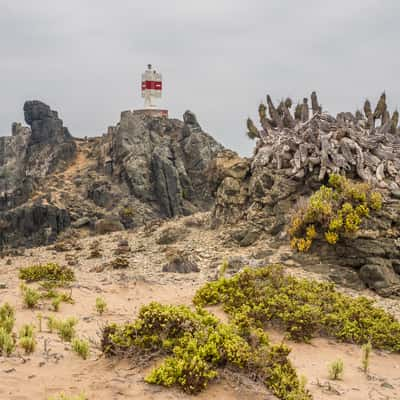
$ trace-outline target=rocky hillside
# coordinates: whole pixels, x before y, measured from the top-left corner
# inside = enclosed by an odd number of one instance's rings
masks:
[[[214,200],[207,189],[206,172],[209,162],[222,147],[210,136],[203,132],[194,114],[188,111],[184,115],[184,121],[150,117],[137,112],[123,112],[119,124],[108,129],[108,133],[100,137],[85,139],[73,138],[55,111],[45,104],[38,101],[28,101],[24,106],[25,120],[29,127],[14,122],[11,137],[0,137],[0,246],[30,246],[48,243],[54,240],[61,231],[70,226],[103,232],[133,227],[158,218],[168,218],[208,209]]]
[[[214,224],[233,224],[244,227],[238,230],[237,239],[245,246],[257,240],[273,238],[277,247],[289,244],[288,226],[296,210],[306,205],[309,197],[325,183],[330,173],[340,173],[357,181],[366,182],[382,194],[384,201],[382,209],[370,215],[357,233],[342,239],[334,247],[318,236],[309,252],[304,254],[294,251],[288,256],[303,265],[316,264],[336,281],[357,287],[361,282],[385,295],[398,293],[400,285],[400,203],[399,198],[400,142],[397,111],[390,117],[383,94],[373,113],[367,100],[363,113],[341,113],[334,117],[321,110],[315,93],[311,95],[312,113],[309,113],[307,99],[297,106],[293,114],[290,110],[292,103],[289,98],[276,107],[267,96],[268,114],[266,105],[261,104],[259,110],[261,129],[257,128],[252,121],[248,121],[249,136],[257,141],[252,159],[242,158],[230,151],[221,152],[213,161],[211,185],[216,198],[213,214]],[[347,267],[337,274],[337,266]]]

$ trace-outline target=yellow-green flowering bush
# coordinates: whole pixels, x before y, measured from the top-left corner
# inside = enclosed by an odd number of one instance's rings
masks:
[[[285,345],[271,346],[265,333],[255,328],[248,331],[233,324],[222,324],[217,318],[199,307],[195,312],[184,306],[172,306],[152,303],[141,308],[138,318],[134,322],[121,325],[109,325],[103,330],[102,349],[106,355],[119,355],[132,356],[142,352],[155,353],[162,352],[167,356],[161,365],[151,371],[145,382],[167,386],[179,385],[187,393],[196,393],[206,388],[208,382],[218,376],[218,369],[227,366],[238,368],[250,374],[257,374],[280,399],[312,399],[303,386],[288,358],[290,350]],[[241,336],[241,331],[247,333]]]
[[[341,237],[350,236],[357,232],[361,226],[364,218],[368,218],[370,214],[370,210],[376,211],[381,209],[383,200],[380,193],[372,190],[368,184],[364,183],[356,183],[351,181],[345,177],[337,174],[330,174],[328,186],[323,186],[310,197],[306,206],[300,210],[292,217],[288,231],[291,239],[291,247],[304,253],[310,249],[314,239],[319,235],[324,238],[328,243],[333,245],[337,243]]]
[[[59,265],[55,263],[50,263],[46,264],[40,265],[35,265],[27,267],[21,268],[19,272],[19,276],[21,280],[28,282],[45,281],[56,282],[62,284],[68,282],[73,281],[75,278],[73,270],[68,267],[64,267]]]
[[[370,342],[375,348],[384,349],[391,351],[400,352],[400,322],[384,310],[373,305],[373,301],[363,297],[352,298],[337,291],[332,283],[301,279],[285,274],[281,266],[271,266],[255,270],[247,269],[229,279],[221,279],[217,281],[208,283],[198,290],[194,299],[194,303],[199,306],[222,304],[225,310],[229,314],[233,321],[241,321],[239,326],[244,327],[249,331],[251,327],[263,328],[269,325],[277,326],[286,331],[289,337],[295,340],[306,341],[317,335],[327,335],[342,341],[361,344]]]

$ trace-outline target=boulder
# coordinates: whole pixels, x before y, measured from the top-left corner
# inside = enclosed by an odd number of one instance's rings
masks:
[[[124,230],[124,227],[117,216],[108,216],[104,218],[97,221],[96,222],[94,228],[96,234],[104,234],[119,231]]]
[[[194,272],[198,272],[200,271],[198,266],[185,252],[174,249],[170,249],[167,255],[168,263],[163,266],[162,269],[163,272],[186,273]]]
[[[85,226],[91,225],[92,222],[90,218],[88,217],[82,217],[73,222],[71,225],[74,228],[81,228]]]
[[[179,226],[168,226],[166,227],[161,229],[157,237],[156,242],[158,244],[163,245],[172,244],[177,242],[187,236],[187,235],[189,231],[187,228]]]
[[[398,277],[397,280],[394,271],[390,268],[384,265],[374,264],[367,264],[362,266],[359,272],[361,278],[364,283],[370,288],[378,291],[378,292],[382,289],[387,289],[392,285],[399,282]]]

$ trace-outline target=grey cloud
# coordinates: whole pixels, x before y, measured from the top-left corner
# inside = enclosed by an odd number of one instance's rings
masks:
[[[264,99],[267,92],[276,100],[290,95],[295,101],[317,89],[324,107],[333,113],[343,110],[354,110],[361,105],[365,97],[375,98],[386,89],[391,106],[396,107],[400,101],[400,86],[397,79],[400,63],[400,57],[396,49],[399,33],[400,3],[396,0],[338,0],[334,1],[244,0],[155,0],[151,1],[121,0],[71,0],[67,2],[19,0],[0,0],[0,134],[9,134],[12,121],[23,119],[22,106],[25,99],[39,98],[57,109],[74,136],[99,135],[118,120],[120,110],[142,107],[139,89],[140,74],[149,61],[162,71],[165,81],[164,105],[168,107],[172,116],[179,118],[188,107],[196,112],[202,125],[222,143],[244,154],[250,154],[253,144],[245,136],[245,118],[255,116],[258,103]]]

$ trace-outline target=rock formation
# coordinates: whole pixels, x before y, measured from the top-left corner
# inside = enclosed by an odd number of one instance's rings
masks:
[[[162,217],[170,217],[189,214],[197,210],[210,207],[213,199],[209,194],[205,177],[205,172],[210,161],[222,147],[211,137],[202,131],[194,114],[189,111],[185,111],[183,123],[178,120],[149,117],[138,113],[128,111],[122,113],[120,122],[116,127],[110,128],[102,144],[99,166],[112,179],[124,184],[128,188],[129,194],[142,201],[151,204]]]
[[[182,120],[150,117],[138,112],[122,112],[120,122],[101,137],[86,139],[73,138],[55,111],[45,104],[38,101],[29,101],[24,104],[25,120],[29,128],[15,122],[12,128],[12,136],[0,138],[0,247],[11,245],[37,245],[53,241],[61,231],[70,225],[77,229],[91,229],[96,232],[134,227],[152,219],[173,217],[211,208],[213,199],[208,190],[206,172],[209,162],[223,148],[212,137],[203,132],[194,114],[187,110]]]
[[[372,183],[382,188],[388,188],[392,190],[398,190],[400,185],[400,136],[397,131],[398,119],[398,112],[394,111],[392,118],[387,110],[385,93],[382,95],[372,116],[370,109],[370,104],[367,100],[364,108],[365,116],[359,111],[354,115],[348,112],[339,113],[336,118],[321,110],[315,91],[311,94],[313,116],[309,117],[307,102],[305,98],[302,107],[307,111],[292,115],[290,111],[291,100],[282,101],[276,109],[268,95],[267,101],[270,118],[266,117],[265,106],[260,107],[259,113],[262,130],[257,130],[251,120],[248,121],[249,134],[251,138],[259,138],[253,163],[279,170],[285,170],[287,176],[301,178],[316,169],[319,171],[318,178],[322,182],[329,173],[344,173]],[[381,123],[376,127],[378,119]]]
[[[40,191],[40,185],[41,179],[63,168],[74,159],[76,152],[76,144],[56,112],[40,101],[27,101],[24,106],[25,121],[31,128],[25,127],[18,123],[12,124],[12,137],[0,137],[0,246],[10,243],[16,245],[23,244],[30,245],[54,240],[58,233],[62,231],[70,222],[66,210],[48,202],[46,190],[40,195],[34,191]]]
[[[369,102],[365,103],[365,114],[340,113],[336,118],[322,111],[314,92],[311,97],[311,116],[306,101],[298,105],[293,116],[290,111],[291,101],[287,100],[275,107],[268,95],[267,99],[269,118],[264,104],[259,107],[261,130],[257,129],[252,120],[247,121],[248,137],[257,139],[253,157],[249,159],[242,158],[230,151],[221,152],[211,163],[209,176],[211,188],[216,197],[212,220],[216,224],[233,224],[244,227],[238,236],[239,244],[248,235],[258,233],[258,237],[273,237],[279,246],[289,244],[286,229],[294,210],[302,205],[312,193],[325,183],[330,173],[340,173],[356,180],[367,181],[384,193],[385,201],[383,209],[369,218],[362,231],[355,236],[332,246],[322,241],[314,244],[310,254],[292,254],[292,258],[304,265],[311,262],[351,267],[366,285],[385,294],[398,292],[400,287],[399,263],[400,255],[400,193],[398,189],[400,182],[400,133],[397,127],[398,117],[395,111],[391,119],[388,113],[384,94],[380,99],[374,113]],[[382,123],[377,126],[378,118]]]

